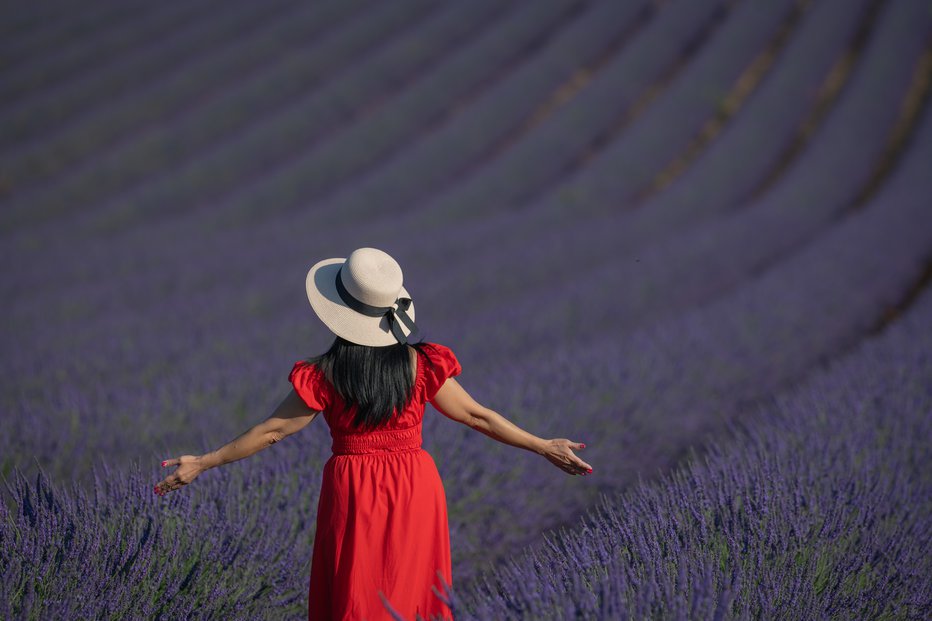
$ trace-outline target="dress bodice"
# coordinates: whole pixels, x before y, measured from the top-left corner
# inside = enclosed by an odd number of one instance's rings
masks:
[[[424,352],[418,351],[415,379],[410,400],[403,409],[376,430],[360,431],[353,426],[356,407],[346,409],[342,398],[317,365],[304,360],[296,361],[289,376],[289,380],[298,394],[311,409],[322,412],[330,430],[333,454],[358,454],[415,449],[421,446],[421,433],[425,404],[431,401],[447,378],[458,375],[462,369],[453,352],[445,346],[433,343],[425,343]]]

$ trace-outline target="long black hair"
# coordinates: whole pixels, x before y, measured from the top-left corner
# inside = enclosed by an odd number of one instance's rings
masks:
[[[307,359],[307,362],[317,365],[342,398],[347,409],[357,406],[353,426],[361,430],[371,430],[387,422],[396,412],[400,413],[411,398],[414,384],[410,354],[407,345],[399,343],[378,347],[355,344],[337,336],[335,341],[326,353]],[[428,344],[421,341],[409,344],[421,353]],[[428,356],[421,357],[432,365]]]

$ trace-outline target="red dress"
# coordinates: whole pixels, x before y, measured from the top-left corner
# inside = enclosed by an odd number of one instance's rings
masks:
[[[379,430],[359,433],[351,426],[356,407],[341,414],[342,399],[317,366],[303,361],[296,362],[288,378],[297,392],[313,410],[322,411],[331,433],[333,454],[324,465],[310,575],[309,598],[309,621],[347,620],[376,621],[393,619],[382,602],[381,594],[404,619],[453,618],[450,609],[436,594],[446,595],[443,584],[452,585],[448,519],[444,488],[433,458],[421,446],[422,421],[426,402],[431,401],[446,379],[459,374],[462,368],[450,348],[431,342],[425,350],[433,365],[426,362],[419,351],[415,383],[410,403]]]

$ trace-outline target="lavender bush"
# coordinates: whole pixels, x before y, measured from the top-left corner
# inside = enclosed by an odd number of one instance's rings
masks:
[[[624,494],[607,496],[573,528],[545,534],[540,544],[477,581],[473,588],[453,589],[457,619],[634,619],[647,618],[692,619],[812,618],[921,619],[932,613],[932,562],[928,553],[932,538],[932,480],[928,470],[932,429],[932,296],[927,291],[911,311],[883,334],[792,389],[778,394],[731,426],[728,437],[710,443],[669,476],[651,483],[643,482]]]

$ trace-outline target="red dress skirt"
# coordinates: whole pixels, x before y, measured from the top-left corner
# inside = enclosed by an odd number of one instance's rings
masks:
[[[330,428],[333,454],[324,466],[310,574],[308,621],[350,620],[377,621],[393,619],[386,604],[405,619],[453,619],[449,608],[441,598],[452,583],[448,519],[444,488],[433,458],[421,447],[423,410],[447,378],[460,374],[461,368],[452,351],[442,345],[430,344],[425,350],[429,360],[419,353],[413,396],[406,409],[378,430],[361,433],[352,429],[354,408],[342,413],[342,399],[316,366],[298,360],[288,376],[296,391],[313,410],[321,411]]]

